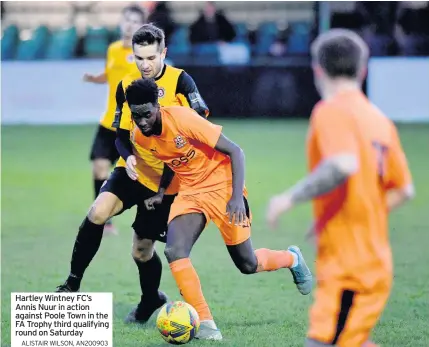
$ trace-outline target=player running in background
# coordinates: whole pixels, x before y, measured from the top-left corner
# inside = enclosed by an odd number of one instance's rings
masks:
[[[368,48],[362,39],[352,31],[335,29],[319,36],[312,46],[312,58],[316,85],[323,99],[314,109],[311,117],[307,140],[307,152],[310,174],[287,191],[271,199],[267,213],[267,221],[274,227],[280,215],[296,205],[313,199],[315,221],[312,231],[317,243],[317,287],[314,304],[310,312],[310,323],[306,347],[338,346],[343,347],[361,347],[374,346],[369,340],[370,334],[380,317],[390,294],[393,277],[391,249],[388,238],[388,213],[412,197],[414,190],[411,176],[395,125],[368,100],[361,90],[361,85],[365,76],[368,57]]]
[[[245,164],[243,150],[222,134],[222,127],[211,123],[189,108],[181,107],[159,107],[157,86],[152,79],[140,79],[132,83],[126,90],[126,97],[136,126],[131,134],[134,147],[151,151],[157,158],[163,161],[173,170],[180,181],[179,193],[171,207],[165,252],[172,274],[185,301],[192,305],[198,313],[201,321],[201,326],[196,338],[216,340],[221,340],[222,336],[216,325],[202,292],[199,278],[190,260],[190,254],[194,244],[210,221],[214,222],[219,229],[232,259],[237,268],[244,274],[252,274],[265,271],[273,271],[283,268],[289,268],[300,292],[305,295],[311,291],[312,283],[312,276],[298,247],[292,245],[288,250],[276,251],[262,248],[254,250],[250,239],[251,221],[251,214],[247,200],[247,193],[244,183]],[[148,205],[154,209],[161,200],[154,197],[148,201]]]
[[[94,198],[97,198],[101,187],[103,183],[108,177],[112,167],[118,159],[119,155],[115,146],[116,133],[112,125],[116,108],[115,95],[116,89],[118,84],[124,76],[134,71],[138,72],[134,59],[131,41],[134,32],[143,25],[146,20],[146,14],[140,7],[133,5],[123,9],[120,25],[121,39],[112,43],[108,47],[104,71],[98,75],[86,74],[83,76],[84,81],[98,84],[108,84],[108,96],[106,110],[101,119],[91,148],[90,159],[92,161],[94,188]],[[116,234],[117,232],[110,220],[105,224],[105,234]]]
[[[136,78],[155,78],[158,89],[160,103],[164,105],[182,105],[191,107],[203,117],[208,116],[209,110],[201,97],[193,79],[184,71],[164,64],[166,52],[164,32],[152,24],[144,24],[134,35],[132,41],[136,63],[140,73],[126,76],[119,84],[116,92],[117,108],[114,127],[118,128],[117,143],[121,157],[116,167],[104,185],[79,229],[72,254],[70,274],[64,284],[58,287],[57,291],[74,292],[79,290],[84,273],[98,250],[102,239],[103,227],[107,220],[137,204],[137,212],[133,226],[134,231],[132,255],[138,268],[142,294],[140,302],[125,320],[129,322],[145,323],[157,308],[163,305],[167,300],[165,294],[158,291],[162,273],[162,263],[154,247],[156,239],[165,243],[168,216],[171,204],[177,191],[177,184],[168,168],[148,150],[137,150],[131,146],[129,129],[133,127],[129,108],[125,100],[124,90]],[[156,211],[148,210],[145,206],[145,200],[154,196],[160,197],[159,192],[164,195],[162,204],[157,205]],[[126,170],[135,173],[135,181],[128,177]]]

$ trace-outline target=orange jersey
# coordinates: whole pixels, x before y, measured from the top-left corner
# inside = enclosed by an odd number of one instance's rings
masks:
[[[195,83],[189,75],[183,70],[164,64],[164,68],[160,76],[155,79],[157,85],[159,90],[159,96],[158,101],[161,106],[176,106],[181,105],[185,107],[191,107],[195,109],[200,109],[201,114],[203,111],[207,117],[209,111],[200,95]],[[137,159],[137,163],[136,170],[138,174],[138,181],[153,191],[157,191],[163,170],[164,166],[163,162],[155,157],[149,150],[141,147],[134,147],[133,152]],[[134,81],[142,77],[138,71],[124,77],[118,87],[116,97],[118,98],[122,93],[122,100],[117,100],[117,110],[113,127],[131,131],[135,125],[132,119],[130,110],[128,104],[125,99],[125,92],[128,86]],[[175,177],[166,191],[167,194],[176,194],[178,189],[178,181]],[[124,158],[120,157],[116,165],[118,167],[125,167],[126,165]],[[200,103],[195,103],[195,100],[200,101]],[[201,104],[203,110],[201,112]]]
[[[116,89],[120,81],[127,75],[131,73],[138,73],[138,69],[135,63],[132,47],[124,47],[122,40],[111,43],[108,48],[105,67],[105,73],[107,77],[108,89],[108,98],[105,112],[100,120],[100,124],[104,127],[113,130],[112,124],[115,117],[116,105]]]
[[[138,149],[143,148],[151,151],[153,155],[164,162],[173,170],[180,181],[180,195],[191,195],[195,193],[213,191],[227,187],[232,184],[232,175],[230,158],[214,149],[222,131],[222,127],[214,124],[201,117],[192,109],[186,107],[174,106],[161,108],[162,133],[158,136],[145,137],[138,128],[134,128],[132,136],[133,145]]]
[[[388,238],[388,214],[386,196],[388,189],[401,188],[411,183],[411,176],[403,150],[394,124],[374,106],[370,103],[363,93],[353,91],[340,94],[328,101],[322,101],[314,109],[311,117],[307,143],[307,151],[310,171],[314,169],[321,161],[336,154],[349,153],[356,155],[359,163],[358,172],[351,176],[346,183],[332,192],[314,200],[314,213],[316,221],[316,230],[319,234],[317,272],[321,279],[332,276],[351,280],[351,284],[363,288],[371,287],[384,276],[391,276],[392,272],[391,250]]]

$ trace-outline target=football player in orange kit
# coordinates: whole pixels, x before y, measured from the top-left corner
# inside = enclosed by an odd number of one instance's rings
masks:
[[[390,211],[413,197],[414,190],[411,176],[395,125],[367,99],[361,90],[361,85],[365,76],[368,57],[368,48],[362,39],[352,31],[335,29],[319,36],[311,46],[315,82],[323,100],[315,106],[311,116],[307,140],[307,155],[310,174],[287,191],[272,198],[268,206],[267,220],[274,228],[280,215],[300,203],[313,200],[315,222],[311,232],[317,244],[316,272],[317,284],[314,304],[310,311],[310,322],[306,343],[307,347],[337,346],[342,347],[364,347],[375,346],[369,339],[372,330],[380,318],[390,294],[393,278],[391,247],[388,238],[388,217]]]
[[[158,100],[158,90],[155,81],[151,79],[140,79],[130,84],[125,93],[135,125],[131,138],[134,147],[151,151],[155,157],[162,161],[173,171],[180,182],[179,193],[171,206],[165,251],[173,276],[184,299],[195,308],[201,321],[201,327],[195,338],[213,340],[221,340],[222,336],[215,323],[207,303],[203,295],[199,278],[190,260],[190,254],[194,244],[210,221],[214,222],[220,230],[228,251],[236,267],[244,274],[253,274],[266,271],[274,271],[284,268],[290,269],[294,281],[301,294],[305,295],[310,293],[312,286],[312,276],[298,247],[292,245],[286,250],[276,251],[264,248],[254,250],[250,236],[252,215],[248,204],[248,195],[244,183],[244,155],[242,149],[222,135],[222,127],[211,123],[190,108],[178,106],[160,107]],[[155,196],[147,201],[148,208],[154,208],[163,201]]]
[[[100,84],[108,83],[108,96],[106,109],[100,121],[92,146],[90,156],[93,165],[94,195],[94,199],[98,196],[103,183],[109,176],[111,168],[119,158],[119,155],[115,145],[116,136],[116,132],[112,125],[115,116],[116,104],[116,91],[118,84],[124,76],[133,72],[139,72],[135,62],[131,41],[134,32],[143,25],[146,20],[146,14],[140,7],[133,5],[123,9],[120,25],[121,39],[110,44],[107,51],[105,66],[105,70],[98,75],[94,75],[86,73],[83,78],[85,82]],[[116,234],[117,232],[110,220],[105,225],[105,234]]]
[[[155,249],[156,242],[165,242],[167,225],[170,207],[177,193],[178,181],[166,165],[160,160],[154,157],[148,149],[135,149],[130,141],[130,131],[134,127],[129,107],[125,99],[125,90],[136,78],[153,78],[157,86],[161,105],[179,105],[193,109],[202,117],[207,117],[210,112],[192,77],[183,70],[166,64],[164,60],[167,52],[164,32],[153,24],[144,24],[134,34],[132,39],[135,61],[138,68],[137,72],[129,74],[119,82],[116,91],[116,110],[113,125],[117,132],[115,142],[121,157],[118,161],[114,170],[101,188],[100,193],[93,203],[79,229],[74,245],[70,265],[70,272],[65,282],[56,288],[56,292],[75,292],[79,290],[86,270],[99,250],[103,234],[103,226],[108,219],[136,206],[136,216],[132,226],[134,230],[132,246],[132,256],[138,268],[140,285],[142,294],[139,303],[124,320],[128,323],[146,323],[152,314],[167,301],[167,297],[159,288],[162,275],[162,262]],[[160,197],[160,191],[163,197],[155,210],[148,210],[144,201],[154,196]],[[131,179],[126,172],[134,174]]]

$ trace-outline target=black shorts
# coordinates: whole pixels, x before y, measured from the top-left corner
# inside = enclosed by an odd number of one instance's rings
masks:
[[[135,220],[132,226],[139,238],[144,239],[157,240],[166,243],[167,224],[171,206],[176,195],[165,195],[162,204],[156,205],[155,210],[147,210],[144,204],[145,200],[157,194],[137,181],[131,180],[127,174],[125,168],[121,167],[116,167],[100,189],[100,193],[105,192],[110,192],[117,196],[123,203],[123,209],[117,215],[121,214],[122,212],[131,208],[136,205],[137,209]]]
[[[90,156],[90,160],[92,161],[96,159],[107,159],[111,161],[112,165],[119,159],[119,154],[116,148],[115,142],[116,138],[116,132],[108,129],[100,125],[99,124],[92,146]]]

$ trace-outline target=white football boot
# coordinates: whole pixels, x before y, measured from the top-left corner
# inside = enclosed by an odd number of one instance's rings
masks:
[[[223,339],[222,335],[220,331],[213,320],[204,320],[206,321],[201,321],[198,333],[195,335],[195,339],[206,340],[212,340],[219,341]]]

